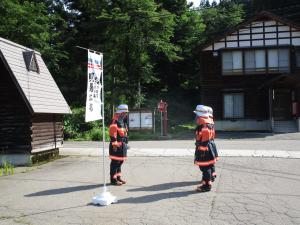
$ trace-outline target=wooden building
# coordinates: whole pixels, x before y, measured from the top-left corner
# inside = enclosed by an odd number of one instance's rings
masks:
[[[71,112],[69,107],[42,59],[40,53],[2,38],[0,38],[0,163],[5,159],[15,164],[27,164],[38,155],[50,156],[57,153],[63,142],[63,115]]]
[[[300,90],[300,26],[268,12],[262,12],[248,21],[244,22],[206,45],[201,47],[198,52],[200,65],[201,89],[202,103],[213,107],[217,130],[245,130],[283,132],[296,132],[300,130],[299,110]]]

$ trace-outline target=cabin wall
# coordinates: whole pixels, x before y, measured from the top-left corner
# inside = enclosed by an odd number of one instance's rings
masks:
[[[57,149],[62,146],[63,140],[63,115],[57,114],[34,114],[31,120],[31,133],[32,131],[31,137],[32,153],[35,153],[48,150]]]
[[[30,130],[30,113],[25,103],[15,85],[10,75],[6,69],[1,59],[0,60],[0,154],[24,153],[28,153],[31,151],[30,138],[31,131]]]

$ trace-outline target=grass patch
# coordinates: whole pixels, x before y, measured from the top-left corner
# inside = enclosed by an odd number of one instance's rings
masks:
[[[14,173],[14,165],[13,165],[7,161],[5,160],[2,161],[2,166],[0,168],[0,176],[4,176],[13,175]]]
[[[191,122],[189,123],[182,124],[178,125],[175,125],[170,127],[170,134],[173,139],[180,139],[193,138],[194,136],[194,134],[195,124]]]
[[[158,140],[160,137],[158,133],[155,133],[155,134],[151,131],[129,131],[129,141],[133,141],[148,140]]]
[[[129,131],[129,141],[151,140],[171,139],[189,139],[194,137],[194,134],[195,124],[191,122],[179,125],[174,125],[169,128],[169,132],[167,137],[163,137],[162,138],[160,129],[156,130],[156,134],[155,132],[154,135],[152,131]]]

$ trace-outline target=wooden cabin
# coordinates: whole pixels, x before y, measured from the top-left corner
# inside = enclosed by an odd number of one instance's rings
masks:
[[[0,38],[0,164],[4,159],[12,163],[21,165],[30,163],[37,156],[43,156],[47,157],[58,154],[58,149],[62,146],[63,140],[63,115],[71,113],[70,109],[68,105],[45,64],[40,53],[2,38]]]
[[[201,47],[198,51],[199,55],[201,86],[201,103],[213,107],[217,130],[230,131],[260,131],[283,132],[300,132],[299,108],[300,94],[300,26],[268,12],[262,12],[248,21],[244,22],[206,45]]]

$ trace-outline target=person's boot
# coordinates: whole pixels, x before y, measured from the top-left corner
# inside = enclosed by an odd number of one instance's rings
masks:
[[[122,185],[122,182],[121,182],[116,179],[111,179],[111,185],[120,186]]]
[[[196,190],[198,192],[207,192],[211,191],[211,185],[206,184],[204,185],[198,186]]]
[[[207,192],[211,191],[211,186],[212,188],[211,183],[211,181],[206,181],[205,183],[197,187],[196,191],[199,192]]]
[[[126,184],[126,181],[122,180],[120,176],[119,177],[118,175],[117,180],[123,184]]]

